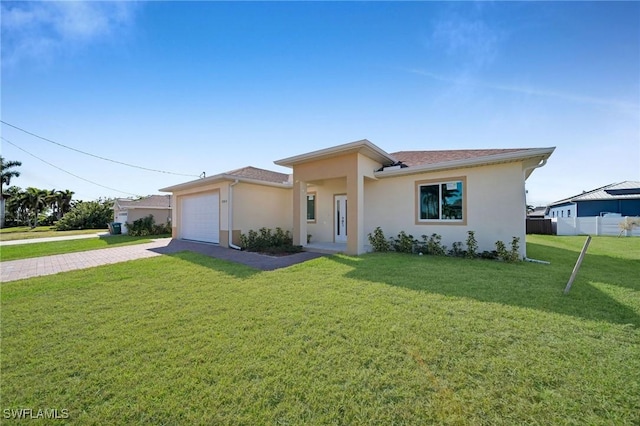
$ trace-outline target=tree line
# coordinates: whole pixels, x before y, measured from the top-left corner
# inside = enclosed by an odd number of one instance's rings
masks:
[[[74,191],[68,190],[42,189],[31,187],[24,189],[17,186],[10,186],[12,178],[20,177],[20,172],[16,169],[22,165],[20,161],[7,161],[0,155],[0,168],[1,178],[0,189],[2,196],[2,227],[27,226],[34,228],[40,225],[55,225],[57,230],[84,229],[101,229],[106,227],[113,217],[113,200],[107,199],[85,202],[81,200],[73,200]],[[4,189],[6,185],[8,189]]]

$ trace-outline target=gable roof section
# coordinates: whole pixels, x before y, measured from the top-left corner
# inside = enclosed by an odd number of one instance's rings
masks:
[[[393,156],[366,139],[348,143],[295,156],[275,161],[274,163],[281,166],[292,167],[297,164],[335,157],[341,155],[357,152],[367,156],[383,165],[389,165],[398,162]]]
[[[411,151],[402,151],[390,154],[409,167],[380,171],[375,174],[379,178],[418,173],[459,168],[480,166],[533,159],[537,159],[543,165],[553,152],[555,147],[547,148],[524,148],[502,149],[462,150]],[[526,177],[532,172],[528,170]]]
[[[115,202],[117,206],[121,209],[170,209],[170,195],[150,195],[152,196],[144,197],[139,199],[117,198]]]
[[[586,191],[580,194],[560,200],[554,202],[549,205],[550,207],[562,204],[573,203],[581,201],[621,200],[626,199],[640,199],[640,181],[625,181],[618,183],[613,183],[590,191]]]
[[[172,192],[180,190],[188,189],[200,186],[204,184],[215,183],[223,181],[237,181],[262,185],[288,188],[293,186],[290,180],[290,175],[250,166],[233,170],[219,174],[199,179],[176,185],[160,189],[161,192]]]
[[[521,151],[524,149],[485,149],[481,150],[444,150],[422,151],[402,151],[390,154],[408,166],[417,166],[429,164],[434,164],[451,161],[471,159]]]
[[[287,174],[277,172],[258,168],[250,166],[226,172],[227,175],[267,182],[278,183],[284,183],[289,181],[289,175]]]
[[[529,160],[536,160],[533,166],[525,170],[525,179],[529,176],[534,168],[542,166],[553,152],[556,147],[542,148],[525,148],[466,150],[405,151],[389,154],[366,139],[361,140],[278,160],[273,163],[281,166],[292,167],[297,164],[331,158],[351,153],[361,153],[376,161],[385,167],[396,165],[400,161],[409,167],[388,169],[375,172],[375,176],[381,178],[460,168]],[[220,174],[160,189],[163,192],[171,192],[193,188],[206,184],[222,181],[239,181],[263,185],[287,188],[292,188],[291,175],[249,166]]]

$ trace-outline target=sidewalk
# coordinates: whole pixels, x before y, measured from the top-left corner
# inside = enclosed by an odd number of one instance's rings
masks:
[[[264,271],[268,271],[286,267],[325,255],[320,253],[302,252],[287,256],[275,257],[221,247],[217,245],[161,238],[148,243],[49,256],[0,262],[0,282],[8,282],[32,277],[49,275],[74,270],[164,255],[168,255],[184,251],[190,251],[216,258],[243,264]]]
[[[0,241],[0,247],[5,246],[47,242],[57,241],[72,240],[81,239],[96,238],[102,236],[107,236],[110,234],[106,231],[102,231],[94,234],[86,234],[65,236],[55,237],[50,237],[27,239],[14,240],[4,241]]]

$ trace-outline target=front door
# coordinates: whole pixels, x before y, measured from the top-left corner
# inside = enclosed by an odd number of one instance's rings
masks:
[[[334,198],[335,202],[334,223],[335,221],[334,230],[335,237],[334,235],[335,242],[339,242],[343,243],[347,242],[347,195],[336,195]]]

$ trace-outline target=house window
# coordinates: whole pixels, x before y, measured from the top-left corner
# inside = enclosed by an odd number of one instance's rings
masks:
[[[314,193],[309,193],[307,196],[307,222],[315,222],[316,220],[316,194]]]
[[[457,177],[450,180],[434,181],[422,181],[416,182],[417,202],[417,224],[438,222],[443,223],[466,224],[466,178],[462,177]]]
[[[567,210],[567,217],[571,217],[571,210]]]

